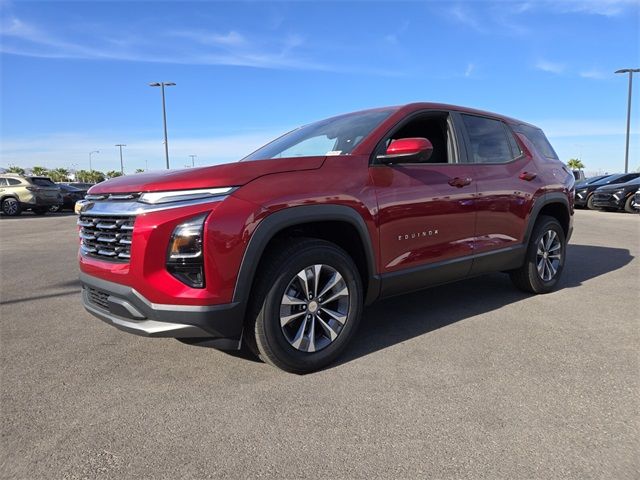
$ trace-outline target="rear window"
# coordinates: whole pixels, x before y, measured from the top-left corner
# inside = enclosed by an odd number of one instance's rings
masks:
[[[550,143],[541,129],[534,127],[520,124],[513,127],[515,131],[524,135],[531,141],[540,154],[547,158],[558,160],[558,157]]]
[[[462,118],[466,128],[472,153],[472,161],[475,163],[505,163],[509,162],[519,155],[519,152],[514,152],[508,138],[507,131],[503,123],[493,119],[471,115],[463,114]]]
[[[52,181],[48,178],[44,177],[29,177],[28,179],[32,184],[43,187],[56,187],[57,185]]]
[[[6,181],[8,185],[19,185],[22,183],[19,179],[11,178],[7,178]]]

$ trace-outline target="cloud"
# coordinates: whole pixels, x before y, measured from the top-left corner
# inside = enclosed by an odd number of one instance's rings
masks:
[[[583,78],[591,79],[595,79],[599,80],[611,78],[613,76],[610,74],[606,73],[601,70],[595,69],[589,69],[591,70],[587,70],[579,72],[579,76]]]
[[[562,74],[565,70],[565,65],[560,63],[549,61],[544,59],[540,59],[535,63],[534,67],[539,70],[550,73],[557,74],[557,75]]]
[[[65,167],[79,169],[88,168],[88,152],[100,149],[100,154],[93,154],[93,168],[105,171],[119,168],[119,156],[118,149],[112,145],[118,142],[114,138],[122,138],[121,134],[101,134],[95,135],[68,133],[61,133],[42,136],[4,138],[0,147],[1,166],[16,165],[24,167],[39,165],[49,168]],[[241,134],[212,137],[169,137],[170,162],[173,168],[181,168],[191,163],[190,154],[197,154],[196,165],[209,165],[238,160],[289,129],[278,130],[262,131]],[[137,168],[144,168],[155,169],[164,168],[164,147],[161,139],[140,138],[136,140],[126,140],[127,145],[123,150],[125,166],[125,171],[133,171]]]
[[[459,23],[471,28],[476,31],[482,33],[487,32],[482,23],[474,14],[470,9],[458,4],[448,10],[449,16]]]
[[[638,0],[567,0],[563,1],[544,2],[555,10],[561,13],[579,13],[603,16],[609,17],[618,16],[624,13],[628,7],[633,6],[638,7]]]
[[[465,77],[470,77],[475,69],[475,64],[473,63],[469,63],[467,66],[467,67],[464,74]]]

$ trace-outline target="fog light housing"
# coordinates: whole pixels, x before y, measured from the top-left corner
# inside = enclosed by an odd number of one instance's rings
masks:
[[[168,271],[178,280],[192,288],[205,288],[205,282],[203,256],[203,229],[208,213],[205,213],[192,218],[180,224],[174,229],[169,243],[166,266]]]

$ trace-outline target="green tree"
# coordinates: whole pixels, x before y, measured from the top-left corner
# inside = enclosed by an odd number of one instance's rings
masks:
[[[104,181],[105,177],[104,173],[94,170],[90,172],[89,171],[88,178],[89,182],[94,183],[99,183]]]
[[[142,173],[146,170],[139,168],[138,167],[135,171],[135,173]]]
[[[48,174],[48,170],[44,167],[38,166],[34,166],[31,170],[32,174],[38,176],[45,176]]]
[[[50,170],[49,175],[53,181],[60,182],[65,182],[69,180],[69,172],[67,169],[63,168],[57,168],[51,171]]]
[[[567,163],[567,165],[570,169],[575,170],[581,170],[585,168],[585,167],[581,160],[573,158],[571,158]]]
[[[124,175],[119,171],[109,171],[105,174],[108,179],[118,177]]]
[[[76,181],[81,182],[89,182],[90,180],[89,175],[89,171],[85,170],[77,170],[75,173]]]
[[[7,173],[14,173],[18,174],[23,175],[25,174],[25,170],[23,168],[13,165],[6,169]]]

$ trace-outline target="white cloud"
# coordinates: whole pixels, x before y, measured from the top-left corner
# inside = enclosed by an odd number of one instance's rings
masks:
[[[23,167],[42,166],[49,168],[62,167],[80,169],[88,169],[88,156],[90,151],[99,150],[99,154],[93,154],[93,168],[104,171],[119,169],[119,151],[114,145],[123,134],[105,134],[91,135],[66,133],[42,136],[3,138],[0,147],[0,166],[18,165]],[[180,168],[191,164],[190,154],[197,154],[196,165],[209,165],[238,160],[289,129],[283,129],[278,131],[274,130],[223,136],[191,138],[183,137],[169,138],[169,154],[172,168]],[[123,152],[125,171],[133,171],[137,168],[144,168],[148,165],[149,169],[164,168],[164,146],[161,138],[155,139],[144,138],[136,140],[127,140]]]
[[[464,74],[465,77],[470,77],[475,69],[475,64],[473,63],[469,63],[467,66],[467,67]]]
[[[597,69],[589,69],[591,70],[586,70],[582,71],[579,73],[580,77],[590,79],[599,79],[597,80],[611,78],[613,74],[609,74]]]
[[[479,19],[478,19],[470,9],[459,4],[454,6],[448,10],[449,15],[456,21],[471,28],[476,31],[484,34],[486,30]]]
[[[534,67],[539,70],[555,74],[559,74],[563,73],[565,69],[565,65],[560,63],[549,61],[544,59],[540,59],[535,63]]]

